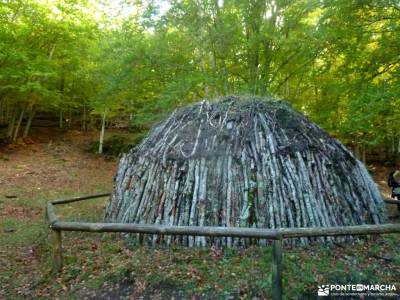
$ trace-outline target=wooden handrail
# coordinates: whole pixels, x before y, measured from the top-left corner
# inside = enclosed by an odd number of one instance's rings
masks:
[[[389,198],[385,198],[384,201],[385,203],[390,204],[400,204],[400,200],[390,199]]]
[[[277,229],[259,228],[235,227],[189,226],[169,226],[149,224],[117,223],[100,223],[78,222],[71,222],[57,221],[52,223],[52,229],[56,230],[69,231],[94,232],[116,232],[135,233],[152,234],[175,235],[205,236],[216,237],[240,237],[268,239],[294,238],[307,237],[330,236],[359,235],[394,233],[400,233],[400,224],[357,225],[353,226],[323,227],[282,228]]]
[[[55,223],[58,221],[54,212],[54,208],[51,202],[50,201],[47,205],[46,215],[47,215],[48,222],[50,226],[50,227]]]
[[[81,201],[84,200],[92,199],[96,198],[107,197],[111,195],[111,193],[107,192],[109,193],[101,193],[90,195],[75,197],[65,199],[61,199],[53,201],[50,202],[55,205],[64,204]]]
[[[275,239],[279,238],[278,230],[270,229],[247,228],[233,227],[212,227],[206,226],[202,227],[198,226],[168,226],[148,224],[118,223],[99,223],[77,222],[70,222],[58,221],[53,224],[52,229],[66,231],[98,232],[118,232],[135,233],[152,234],[175,235],[205,236],[218,237],[242,237],[271,239]]]
[[[190,226],[167,226],[151,224],[111,223],[67,222],[58,220],[55,214],[53,205],[65,204],[90,199],[110,196],[110,193],[102,193],[98,194],[57,200],[47,203],[47,217],[49,226],[52,230],[53,266],[53,271],[58,272],[62,269],[62,231],[103,232],[122,232],[148,234],[176,235],[224,237],[241,237],[267,239],[273,239],[272,256],[272,291],[273,299],[282,299],[282,239],[290,238],[328,236],[361,235],[395,233],[400,233],[400,224],[357,225],[353,226],[321,227],[285,228],[279,228],[275,229],[263,228],[228,227]],[[385,203],[396,204],[400,203],[400,200],[384,199]]]

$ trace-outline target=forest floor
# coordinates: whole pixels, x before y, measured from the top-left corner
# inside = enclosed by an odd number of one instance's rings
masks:
[[[69,196],[111,191],[113,177],[119,161],[88,153],[85,149],[96,137],[95,132],[87,133],[76,131],[50,133],[48,129],[36,130],[30,143],[0,149],[0,299],[46,298],[51,299],[174,299],[225,298],[271,298],[271,247],[240,249],[235,250],[171,248],[167,249],[125,245],[117,234],[65,233],[63,238],[64,268],[59,276],[51,276],[49,237],[44,218],[46,201]],[[318,285],[325,284],[369,283],[374,284],[396,284],[400,290],[400,236],[384,234],[384,236],[361,240],[353,245],[312,245],[301,248],[286,247],[284,254],[284,277],[283,282],[285,298],[315,298]],[[94,199],[57,208],[57,214],[65,220],[101,221],[106,199]],[[372,174],[385,196],[389,197],[389,190],[386,186],[386,179],[389,169],[377,165],[372,167]],[[389,215],[396,217],[398,211],[391,205]],[[399,218],[394,218],[391,222],[399,222]]]

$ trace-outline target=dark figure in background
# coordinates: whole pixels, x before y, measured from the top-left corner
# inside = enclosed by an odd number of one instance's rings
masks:
[[[395,171],[391,173],[390,174],[388,178],[388,184],[392,189],[392,198],[394,198],[398,200],[400,200],[400,171],[398,170]],[[400,211],[400,204],[397,204],[398,208],[399,213]]]

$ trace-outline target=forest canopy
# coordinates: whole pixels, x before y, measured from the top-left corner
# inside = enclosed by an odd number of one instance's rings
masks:
[[[0,126],[11,141],[27,137],[32,121],[38,113],[50,113],[60,119],[60,126],[74,118],[85,129],[90,121],[120,119],[127,119],[134,128],[145,128],[175,108],[206,98],[212,98],[230,94],[272,95],[288,101],[336,137],[352,147],[360,158],[368,151],[384,148],[387,158],[396,159],[400,151],[400,26],[400,6],[397,0],[196,0],[150,1],[129,0],[119,1],[69,0],[0,0]]]

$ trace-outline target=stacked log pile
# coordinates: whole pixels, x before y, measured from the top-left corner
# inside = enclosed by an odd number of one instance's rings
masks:
[[[200,226],[229,226],[267,228],[338,226],[382,223],[386,221],[386,212],[380,193],[363,164],[354,157],[340,142],[333,138],[303,115],[284,102],[267,98],[229,96],[214,102],[205,101],[173,112],[168,118],[157,125],[139,146],[122,156],[115,179],[114,191],[106,211],[106,220],[110,222]],[[245,239],[190,237],[168,237],[147,235],[139,238],[147,243],[175,243],[191,246],[240,246],[256,242]],[[308,243],[307,239],[292,241],[296,243]]]

